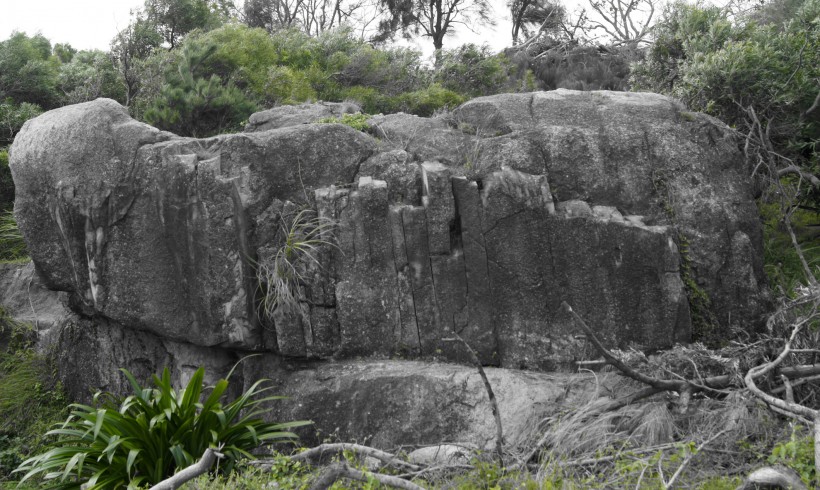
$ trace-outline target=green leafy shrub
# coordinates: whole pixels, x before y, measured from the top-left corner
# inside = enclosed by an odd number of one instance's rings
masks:
[[[58,89],[62,92],[61,101],[65,105],[78,103],[93,100],[100,97],[112,98],[122,103],[125,99],[125,87],[121,82],[115,65],[109,53],[97,50],[81,51],[73,54],[71,60],[60,65],[57,79]]]
[[[324,118],[318,121],[320,123],[336,123],[348,126],[359,131],[366,131],[371,128],[367,121],[371,116],[368,114],[356,113],[358,114],[344,114],[340,117],[332,117]]]
[[[42,113],[42,108],[38,105],[25,102],[17,104],[10,98],[4,100],[0,100],[0,145],[10,145],[16,134],[27,120],[37,116]]]
[[[58,60],[52,56],[52,49],[50,41],[40,34],[29,37],[24,32],[15,32],[7,39],[0,42],[0,100],[11,99],[17,104],[28,103],[47,108],[54,108],[60,100],[56,86]]]
[[[383,99],[382,103],[385,106],[379,112],[388,113],[403,112],[424,117],[429,117],[441,109],[454,108],[466,101],[468,98],[450,90],[444,88],[440,85],[435,83],[423,89],[403,94],[393,97]]]
[[[201,403],[204,390],[204,369],[200,368],[194,374],[184,390],[178,392],[172,386],[167,367],[161,377],[153,376],[154,388],[143,388],[128,371],[123,370],[135,393],[121,400],[114,399],[92,406],[72,403],[70,416],[61,426],[47,433],[58,438],[49,451],[25,460],[17,471],[26,473],[21,482],[40,475],[52,488],[77,488],[108,489],[154,484],[174,474],[176,470],[190,466],[210,447],[219,448],[224,457],[219,467],[220,471],[230,472],[240,458],[253,456],[249,452],[263,443],[294,440],[296,436],[287,429],[307,424],[307,422],[267,423],[257,418],[265,411],[260,407],[264,402],[282,398],[276,396],[256,397],[271,388],[261,387],[264,380],[257,382],[234,401],[222,404],[229,382],[224,379],[218,381]],[[98,402],[104,398],[98,394],[94,399]]]
[[[503,92],[510,78],[507,72],[511,67],[503,54],[494,55],[486,45],[480,47],[474,44],[466,44],[454,50],[442,50],[439,55],[438,69],[435,74],[435,80],[445,88],[471,97],[487,95]]]
[[[806,433],[801,426],[795,426],[788,441],[779,443],[773,448],[770,456],[767,461],[772,464],[781,464],[793,469],[798,473],[803,481],[811,487],[815,479],[814,448],[814,439],[810,433]]]
[[[213,53],[203,61],[200,69],[203,74],[215,75],[225,82],[232,84],[244,92],[246,96],[266,105],[271,105],[280,100],[268,100],[266,96],[269,92],[269,69],[278,63],[278,55],[275,45],[266,31],[258,28],[254,29],[240,24],[226,24],[214,30],[195,33],[185,40],[184,45],[201,49],[211,46],[217,47]]]

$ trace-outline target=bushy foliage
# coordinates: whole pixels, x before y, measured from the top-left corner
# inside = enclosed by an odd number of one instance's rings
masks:
[[[18,104],[12,98],[10,98],[0,101],[0,146],[4,145],[8,145],[12,142],[14,137],[26,121],[42,113],[41,107],[35,104],[24,102]]]
[[[606,51],[602,51],[592,46],[576,46],[568,49],[558,48],[551,48],[541,53],[532,60],[530,65],[535,78],[543,89],[552,90],[559,88],[588,91],[593,90],[609,90],[622,91],[626,89],[630,71],[630,64],[633,54],[629,48],[612,48]]]
[[[242,124],[256,108],[255,104],[251,101],[230,81],[226,83],[216,74],[202,74],[202,63],[217,50],[214,45],[202,47],[186,45],[176,71],[168,74],[160,95],[146,111],[144,116],[148,122],[160,128],[185,136],[201,137],[240,129]]]
[[[56,88],[56,74],[58,61],[51,57],[51,44],[46,38],[39,34],[29,38],[25,33],[16,32],[7,40],[0,42],[0,101],[10,98],[17,104],[24,102],[35,104],[47,108],[54,107],[58,102],[58,94]]]
[[[207,0],[145,0],[144,7],[146,18],[154,27],[170,48],[174,49],[185,35],[197,29],[204,30],[213,29],[222,23],[222,13],[219,7],[220,2],[211,2]]]
[[[272,38],[262,29],[252,29],[240,24],[226,24],[219,28],[206,32],[195,33],[186,40],[185,45],[187,49],[201,50],[209,46],[217,47],[212,54],[203,60],[199,69],[201,73],[215,75],[225,82],[233,84],[250,97],[262,103],[273,102],[266,97],[266,90],[268,86],[268,69],[279,61]]]
[[[111,98],[123,102],[125,97],[124,86],[120,81],[117,70],[109,54],[98,50],[92,51],[81,51],[73,55],[69,61],[60,65],[57,80],[58,88],[63,95],[61,96],[63,104],[73,104],[93,100],[100,97]]]
[[[435,75],[435,79],[443,88],[471,97],[495,94],[503,90],[510,79],[508,71],[511,67],[503,54],[494,55],[487,46],[480,47],[474,44],[466,44],[454,50],[444,50],[439,53],[438,66]]]
[[[820,86],[820,0],[773,0],[751,14],[730,17],[727,11],[716,7],[676,3],[671,6],[656,30],[657,40],[649,49],[644,60],[633,66],[632,79],[635,88],[665,92],[682,100],[694,110],[708,113],[722,119],[742,136],[750,173],[757,176],[761,187],[766,226],[766,268],[772,285],[787,294],[805,279],[797,254],[793,249],[784,219],[790,220],[811,261],[816,254],[811,230],[820,224],[820,189],[806,183],[806,176],[820,173],[818,146],[820,142]],[[794,211],[806,207],[810,212]],[[769,206],[779,201],[779,208]]]
[[[51,488],[111,489],[157,483],[195,462],[207,448],[218,448],[223,457],[219,467],[220,471],[230,472],[241,458],[253,457],[249,452],[263,443],[294,440],[296,435],[286,430],[307,422],[267,423],[258,418],[263,412],[262,403],[281,398],[275,396],[257,397],[270,389],[262,387],[263,381],[256,382],[238,398],[228,403],[224,401],[229,382],[222,378],[205,396],[204,368],[197,369],[182,392],[173,388],[167,367],[161,377],[153,376],[154,388],[143,388],[128,371],[123,370],[135,393],[121,400],[116,399],[101,403],[102,396],[95,397],[99,404],[93,406],[72,403],[70,415],[63,425],[47,433],[58,438],[49,451],[25,460],[17,471],[25,474],[21,482],[40,475]]]
[[[813,439],[802,426],[794,426],[788,441],[783,441],[775,445],[767,461],[772,464],[781,464],[795,470],[800,476],[804,483],[811,487],[813,482],[815,482],[814,441]]]
[[[647,53],[646,59],[635,66],[632,80],[635,88],[668,92],[681,99],[694,109],[715,115],[731,125],[744,126],[748,107],[754,107],[758,118],[766,125],[773,142],[781,149],[790,149],[792,154],[801,154],[816,163],[816,147],[820,137],[820,113],[804,114],[813,104],[818,92],[817,81],[820,75],[820,0],[805,0],[785,24],[759,24],[753,17],[742,22],[732,22],[725,12],[715,7],[706,7],[674,3],[657,29],[657,40]]]

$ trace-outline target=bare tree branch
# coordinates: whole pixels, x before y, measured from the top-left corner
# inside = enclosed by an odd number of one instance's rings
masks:
[[[328,466],[310,488],[310,490],[325,490],[331,487],[335,482],[341,478],[347,478],[365,482],[375,480],[384,485],[405,490],[424,490],[424,488],[409,481],[393,476],[363,471],[352,468],[345,463],[337,463]]]
[[[175,490],[185,483],[195,478],[208,472],[211,467],[218,458],[218,454],[211,448],[207,448],[198,462],[180,471],[174,475],[152,486],[149,490]]]

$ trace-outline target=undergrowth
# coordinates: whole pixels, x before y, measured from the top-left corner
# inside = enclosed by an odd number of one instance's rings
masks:
[[[793,297],[796,288],[805,282],[805,273],[797,253],[792,244],[791,239],[782,222],[782,213],[778,203],[759,203],[758,207],[764,224],[764,268],[770,285],[776,294]],[[820,226],[820,213],[801,209],[795,209],[790,220],[808,265],[820,280],[819,268],[820,264],[820,235],[816,234]]]
[[[0,309],[0,488],[4,487],[3,482],[11,478],[11,472],[28,456],[44,447],[47,441],[43,434],[54,424],[60,422],[65,416],[67,402],[61,386],[56,379],[53,367],[48,360],[34,351],[33,344],[34,335],[30,326],[13,321],[4,311]]]

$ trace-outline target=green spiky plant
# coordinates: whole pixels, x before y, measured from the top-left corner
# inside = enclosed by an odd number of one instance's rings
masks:
[[[220,379],[201,402],[204,389],[204,368],[196,371],[183,391],[173,389],[170,373],[166,367],[161,377],[153,376],[153,388],[143,388],[127,370],[122,370],[133,388],[133,394],[116,403],[72,404],[70,416],[62,425],[47,434],[58,437],[49,451],[25,460],[15,472],[25,473],[20,483],[37,476],[42,478],[44,487],[59,489],[97,489],[134,488],[162,481],[181,469],[191,465],[209,448],[218,448],[223,457],[219,467],[220,472],[231,472],[237,461],[244,457],[252,458],[251,451],[263,443],[290,441],[297,437],[287,429],[305,425],[310,422],[269,423],[261,421],[262,403],[283,398],[279,396],[258,397],[272,388],[262,386],[265,380],[258,381],[239,397],[228,403],[223,402],[229,382],[225,379]],[[98,393],[94,401],[103,399]]]
[[[305,282],[304,271],[312,263],[321,268],[318,255],[321,246],[335,246],[332,231],[335,223],[327,218],[316,216],[316,212],[310,209],[301,209],[290,221],[283,217],[281,231],[285,241],[276,251],[270,260],[260,261],[256,264],[260,298],[259,310],[261,317],[272,318],[276,308],[282,308],[290,312],[300,312],[298,287]]]

